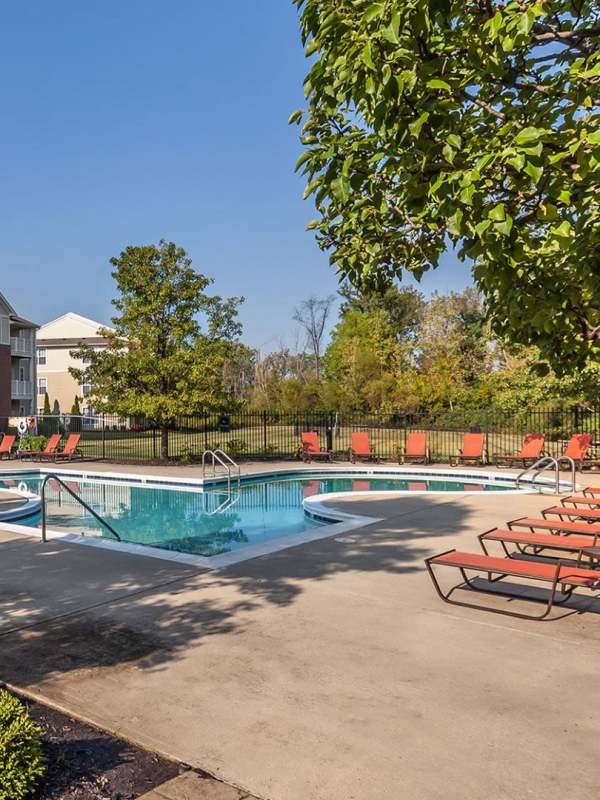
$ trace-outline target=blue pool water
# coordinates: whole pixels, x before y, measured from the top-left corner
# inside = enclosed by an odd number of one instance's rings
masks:
[[[305,498],[318,494],[349,491],[452,491],[479,490],[486,492],[515,488],[509,484],[487,484],[447,479],[424,479],[418,476],[402,478],[386,476],[360,475],[336,477],[295,473],[245,480],[230,498],[222,488],[214,486],[203,492],[194,487],[160,487],[114,480],[92,480],[64,475],[62,479],[118,532],[123,541],[205,556],[212,556],[281,537],[289,537],[292,545],[294,535],[325,524],[310,518],[304,513],[302,503]],[[109,532],[101,525],[56,482],[49,481],[46,492],[48,529],[112,538]],[[1,473],[0,488],[22,488],[38,494],[41,481],[39,474],[11,474]],[[40,514],[23,519],[21,525],[40,526]]]

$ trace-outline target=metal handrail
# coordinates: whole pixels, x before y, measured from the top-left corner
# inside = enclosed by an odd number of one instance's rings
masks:
[[[551,456],[546,455],[537,460],[536,462],[521,472],[516,479],[516,488],[520,490],[520,483],[523,477],[528,473],[532,472],[531,484],[533,484],[537,476],[547,468],[548,466],[553,465],[555,473],[555,493],[560,495],[560,482],[559,465],[558,460]]]
[[[218,459],[221,455],[229,465],[236,471],[238,486],[239,488],[241,473],[240,467],[226,452],[219,448],[217,448],[214,452]]]
[[[564,455],[563,455],[558,458],[558,462],[565,461],[570,462],[571,474],[571,488],[573,493],[575,493],[577,489],[576,478],[576,466],[574,458]]]
[[[42,524],[42,542],[47,542],[46,529],[46,507],[45,496],[46,486],[50,479],[54,480],[63,488],[91,514],[95,518],[110,531],[117,541],[122,541],[118,533],[113,529],[111,525],[96,512],[76,493],[67,486],[63,480],[54,474],[46,474],[42,481],[40,489],[41,502]]]
[[[575,492],[577,487],[576,482],[576,468],[575,461],[570,457],[563,455],[557,458],[547,455],[542,457],[518,475],[516,481],[516,488],[519,489],[521,480],[526,474],[532,472],[531,484],[534,484],[536,479],[540,473],[550,466],[553,466],[555,474],[555,492],[557,495],[561,493],[560,488],[560,461],[569,461],[571,473],[571,483],[572,491]]]
[[[227,480],[228,492],[231,493],[231,468],[234,467],[237,471],[237,482],[239,488],[240,480],[240,468],[233,459],[221,449],[215,450],[205,450],[202,455],[202,475],[204,479],[206,475],[206,459],[208,455],[212,460],[213,476],[216,476],[216,466],[217,461],[221,467],[226,470],[227,476]]]

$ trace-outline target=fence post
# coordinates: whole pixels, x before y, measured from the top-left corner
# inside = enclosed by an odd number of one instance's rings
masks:
[[[204,449],[205,451],[209,449],[208,446],[208,414],[205,410],[204,415]]]
[[[267,413],[264,409],[262,413],[263,421],[263,451],[266,455],[267,451]]]
[[[102,458],[105,459],[106,457],[105,424],[105,415],[103,411],[102,416]]]

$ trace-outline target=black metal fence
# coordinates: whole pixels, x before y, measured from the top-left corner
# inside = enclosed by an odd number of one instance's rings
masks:
[[[593,433],[594,443],[591,454],[600,456],[600,408],[578,407],[545,410],[525,409],[514,412],[477,409],[421,414],[402,413],[354,414],[350,415],[333,412],[286,413],[274,411],[236,411],[228,413],[207,413],[175,418],[169,426],[168,455],[172,461],[188,462],[200,459],[204,450],[221,448],[237,459],[288,459],[297,456],[301,431],[317,431],[323,447],[331,448],[341,460],[347,457],[353,431],[367,431],[380,459],[395,460],[410,431],[427,431],[432,460],[443,462],[456,454],[465,432],[476,431],[486,433],[488,456],[519,450],[525,432],[546,434],[545,451],[552,455],[560,455],[572,433]],[[160,460],[161,432],[151,420],[105,414],[96,416],[53,415],[36,418],[30,432],[46,437],[53,433],[81,433],[80,447],[85,457],[118,462],[151,462]],[[0,432],[17,433],[17,418],[0,418]]]

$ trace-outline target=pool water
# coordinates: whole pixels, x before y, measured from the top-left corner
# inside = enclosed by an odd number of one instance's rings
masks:
[[[67,485],[112,526],[120,536],[122,541],[204,556],[212,556],[282,537],[290,537],[324,524],[307,516],[303,509],[303,500],[314,495],[350,491],[498,491],[514,488],[510,483],[506,485],[473,483],[455,480],[425,479],[418,476],[398,478],[389,476],[357,475],[338,477],[315,475],[282,474],[261,479],[244,479],[239,489],[233,487],[231,496],[221,487],[213,486],[204,491],[192,486],[167,488],[110,479],[102,481],[62,475]],[[50,530],[113,538],[109,532],[55,481],[49,480],[46,489],[47,526]],[[0,488],[20,488],[39,494],[41,477],[35,474],[3,475],[0,479]],[[40,526],[40,513],[21,520],[20,525]]]

